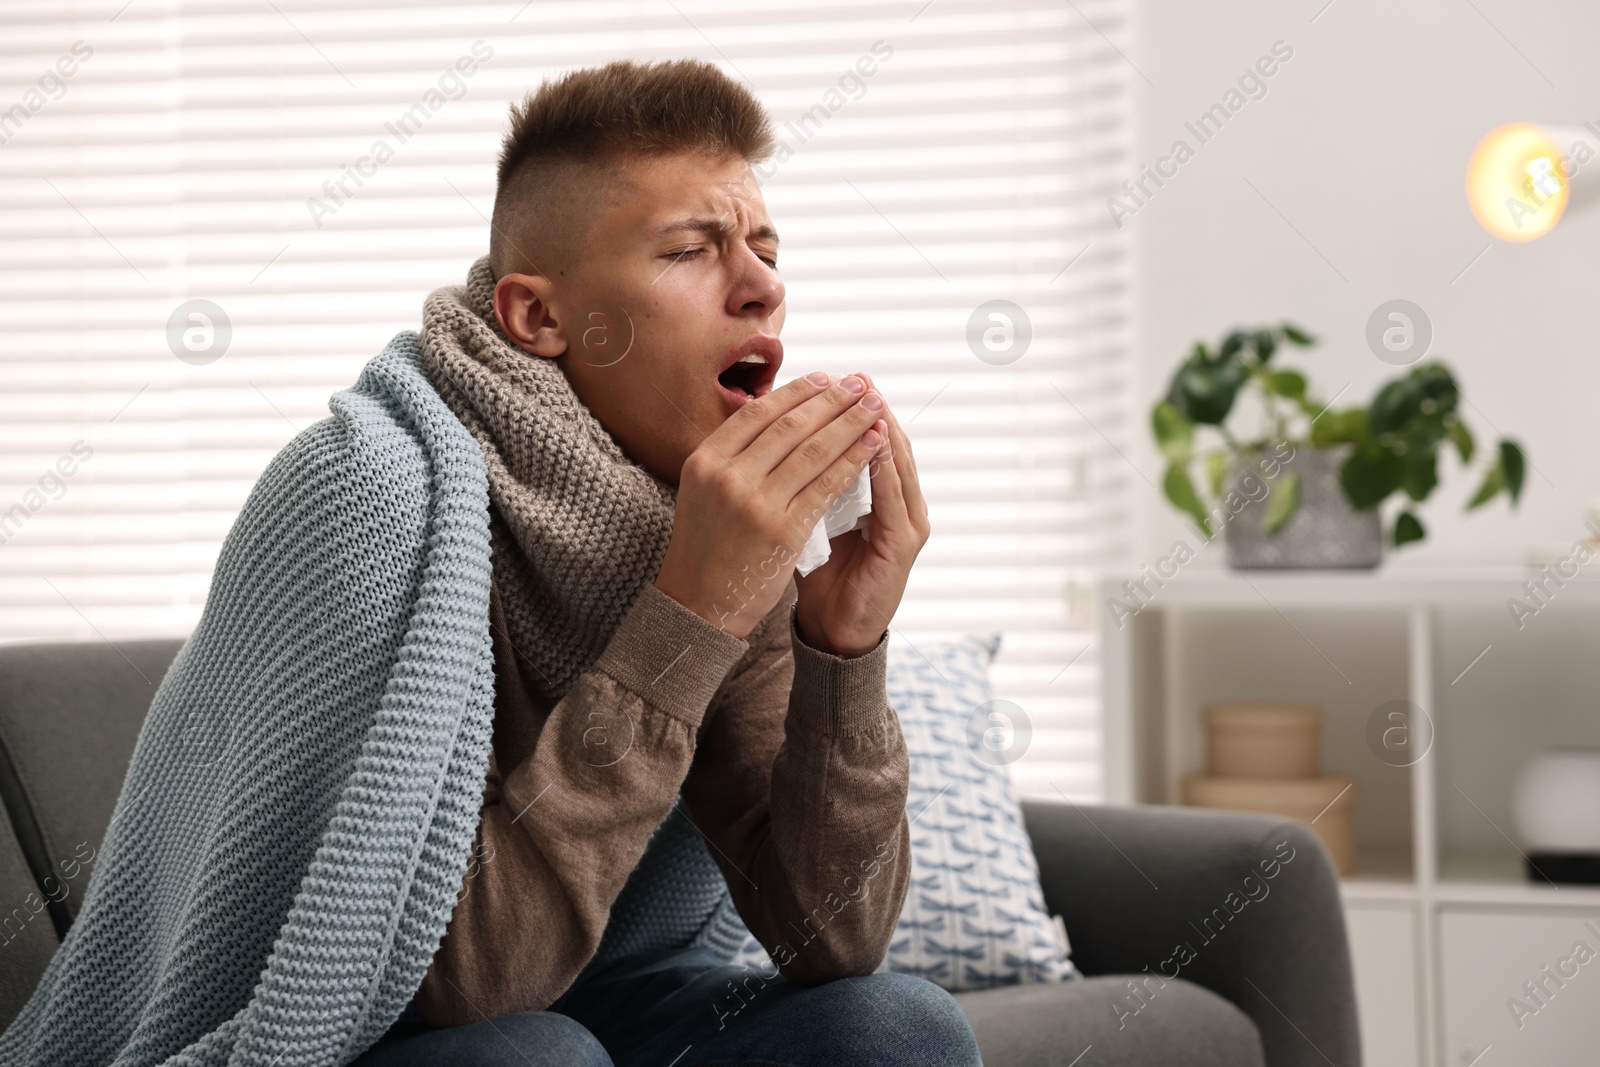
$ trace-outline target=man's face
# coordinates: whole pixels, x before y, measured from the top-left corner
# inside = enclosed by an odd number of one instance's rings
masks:
[[[783,321],[785,288],[776,271],[778,240],[748,163],[699,153],[631,160],[623,190],[598,207],[590,237],[567,272],[550,279],[537,275],[508,274],[497,283],[496,310],[508,335],[528,352],[557,359],[577,395],[632,458],[675,487],[685,460],[701,441],[749,398],[769,392],[783,354],[778,336]],[[766,358],[766,365],[743,360],[731,371],[728,365],[753,351]]]

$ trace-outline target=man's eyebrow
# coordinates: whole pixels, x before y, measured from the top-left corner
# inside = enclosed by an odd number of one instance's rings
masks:
[[[662,226],[653,235],[659,237],[686,230],[707,234],[720,236],[731,232],[733,228],[731,224],[714,217],[695,217],[674,220]],[[781,243],[778,234],[772,226],[764,224],[752,230],[749,236],[753,238],[769,239],[775,244]]]

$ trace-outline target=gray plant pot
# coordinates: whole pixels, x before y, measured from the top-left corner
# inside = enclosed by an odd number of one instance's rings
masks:
[[[1382,557],[1382,529],[1378,508],[1359,513],[1349,504],[1338,481],[1338,468],[1348,453],[1348,446],[1319,450],[1300,443],[1289,460],[1277,461],[1280,468],[1300,475],[1300,502],[1292,519],[1275,533],[1268,533],[1261,525],[1270,496],[1271,486],[1258,471],[1237,459],[1227,478],[1226,489],[1247,501],[1224,527],[1228,564],[1234,569],[1353,569],[1377,567]],[[1267,452],[1264,457],[1270,461],[1274,453]]]

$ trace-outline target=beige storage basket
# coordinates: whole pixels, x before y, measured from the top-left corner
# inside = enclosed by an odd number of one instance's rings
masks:
[[[1285,779],[1314,777],[1320,774],[1320,746],[1321,712],[1316,706],[1277,704],[1215,704],[1203,709],[1207,733],[1208,772],[1211,776]]]

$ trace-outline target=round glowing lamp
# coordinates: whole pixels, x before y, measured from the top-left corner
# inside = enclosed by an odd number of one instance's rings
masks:
[[[1466,188],[1469,204],[1478,222],[1492,235],[1509,242],[1527,242],[1543,236],[1559,221],[1568,206],[1569,186],[1563,166],[1563,153],[1545,129],[1530,123],[1510,123],[1492,130],[1476,145],[1467,168]]]

